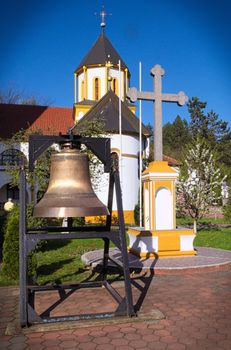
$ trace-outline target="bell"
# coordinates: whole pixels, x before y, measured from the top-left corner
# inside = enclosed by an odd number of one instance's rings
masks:
[[[51,159],[50,178],[48,188],[42,199],[35,205],[33,215],[36,217],[79,217],[101,215],[108,215],[109,212],[106,206],[101,202],[93,191],[90,179],[88,158],[86,154],[80,152],[78,149],[70,147],[70,143],[63,145],[63,148],[60,153],[52,154]]]

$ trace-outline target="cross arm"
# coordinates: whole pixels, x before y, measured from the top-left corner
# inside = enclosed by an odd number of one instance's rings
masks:
[[[129,98],[131,102],[135,102],[138,100],[136,99],[148,100],[152,100],[154,101],[159,98],[161,100],[167,102],[176,102],[181,106],[188,102],[188,98],[185,94],[185,93],[181,91],[177,94],[161,93],[163,94],[158,95],[154,92],[140,92],[135,88],[130,88],[127,93],[127,97]]]
[[[135,88],[130,88],[127,93],[127,97],[129,98],[131,102],[136,102],[137,99],[148,100],[155,100],[155,94],[152,92],[140,92]]]
[[[177,105],[183,106],[184,104],[188,102],[188,96],[186,96],[184,92],[181,91],[177,93],[179,94],[171,94],[163,93],[161,97],[161,100],[167,102],[176,102],[179,104]]]

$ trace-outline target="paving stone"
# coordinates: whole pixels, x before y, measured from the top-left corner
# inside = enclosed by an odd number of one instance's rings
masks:
[[[110,341],[110,345],[111,344],[115,346],[128,345],[130,340],[123,338],[119,338],[117,339],[113,339]]]
[[[59,344],[61,345],[59,346],[65,349],[69,347],[73,347],[79,344],[79,342],[74,340],[64,340],[66,341],[61,341]]]
[[[115,348],[115,346],[111,344],[99,344],[98,346],[97,344],[96,350],[114,350]]]
[[[142,312],[148,312],[154,309],[159,309],[167,318],[158,321],[152,320],[146,321],[137,317],[126,322],[111,324],[105,323],[85,325],[81,322],[74,328],[71,322],[71,329],[61,329],[57,325],[57,331],[44,327],[44,331],[35,331],[36,326],[16,332],[9,336],[5,336],[6,325],[7,307],[15,313],[14,319],[18,320],[18,295],[8,299],[7,303],[3,303],[6,292],[0,287],[0,306],[4,306],[2,319],[0,321],[0,350],[11,350],[120,350],[148,349],[163,350],[222,350],[231,350],[231,334],[230,330],[231,314],[231,302],[230,298],[231,286],[231,270],[202,273],[189,275],[155,276],[147,291],[142,307]],[[69,311],[75,308],[74,299],[70,299],[68,307],[67,301],[63,310]],[[90,306],[98,307],[94,302],[95,292],[89,291]],[[87,294],[80,294],[78,304],[82,299],[86,303]],[[139,300],[139,293],[136,289],[134,300]],[[48,307],[52,298],[45,298]],[[10,297],[11,288],[7,292]],[[59,312],[63,311],[60,306]]]
[[[82,343],[78,345],[78,349],[85,350],[92,350],[96,349],[97,344],[90,342],[84,342],[86,343]]]

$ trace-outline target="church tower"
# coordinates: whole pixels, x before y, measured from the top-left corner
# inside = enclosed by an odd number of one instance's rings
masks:
[[[122,192],[125,223],[134,224],[134,209],[138,202],[139,184],[139,154],[140,150],[139,145],[139,121],[135,114],[135,104],[129,103],[126,97],[129,88],[130,74],[128,67],[113,46],[105,34],[104,29],[105,24],[103,20],[101,32],[93,46],[77,67],[74,73],[74,94],[75,98],[74,105],[74,113],[75,125],[72,130],[73,134],[78,134],[96,119],[102,127],[102,134],[111,138],[111,152],[118,155],[120,167],[120,177]],[[103,203],[107,205],[108,191],[108,174],[103,174],[100,178],[100,186],[95,191],[98,197]],[[148,142],[149,131],[142,125],[142,148],[144,157]],[[117,214],[116,201],[113,201],[113,216],[116,220]]]
[[[104,27],[102,27],[101,33],[92,47],[77,67],[74,73],[74,112],[75,122],[78,122],[92,107],[98,101],[111,89],[119,98],[120,93],[119,88],[119,75],[121,72],[121,97],[122,101],[126,101],[126,94],[129,87],[130,73],[128,68],[107,37],[104,31]],[[130,106],[130,109],[135,113],[135,106]],[[121,65],[121,71],[119,71],[119,60]]]

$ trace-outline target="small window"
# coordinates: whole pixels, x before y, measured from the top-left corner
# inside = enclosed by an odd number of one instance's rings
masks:
[[[95,100],[98,100],[99,98],[99,79],[97,78],[95,78]]]
[[[101,98],[101,93],[100,78],[97,77],[93,79],[93,99],[97,101],[98,100]]]
[[[116,78],[113,78],[112,81],[112,91],[116,94],[118,95],[118,82]]]
[[[18,150],[14,149],[8,149],[0,154],[0,165],[4,166],[8,165],[13,166],[18,165],[22,165],[25,159],[26,159],[23,153]]]

